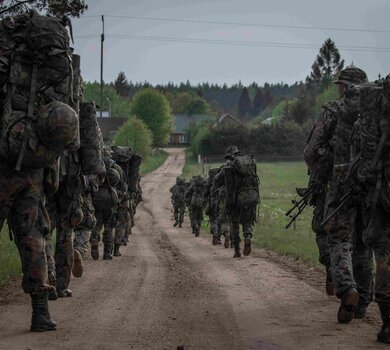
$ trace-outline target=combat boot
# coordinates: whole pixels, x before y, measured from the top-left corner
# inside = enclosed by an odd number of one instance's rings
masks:
[[[390,343],[390,305],[380,303],[379,306],[383,323],[382,327],[380,331],[377,335],[377,341],[379,342],[386,343]]]
[[[357,291],[353,288],[349,289],[343,293],[341,300],[340,306],[338,312],[337,319],[338,317],[338,322],[343,323],[347,323],[351,321],[354,317],[354,309],[357,304],[359,300],[359,295]]]
[[[178,223],[176,220],[175,223],[174,222],[173,227],[175,227],[179,224]]]
[[[357,305],[355,306],[354,313],[354,318],[357,319],[362,319],[366,316],[367,306],[359,301]]]
[[[72,297],[73,294],[71,290],[66,288],[67,289],[57,289],[57,293],[59,298],[63,298]]]
[[[83,273],[83,260],[80,252],[76,249],[74,251],[74,255],[72,272],[73,276],[77,278],[81,277]]]
[[[121,255],[121,254],[119,250],[120,246],[119,244],[115,244],[114,247],[114,254],[112,254],[116,257],[122,256]]]
[[[91,240],[91,256],[94,260],[98,260],[99,258],[98,241],[96,240]]]
[[[235,252],[233,257],[236,258],[237,258],[241,257],[240,248],[240,242],[234,242],[234,252]]]
[[[112,252],[112,245],[110,244],[104,244],[103,260],[111,260],[113,259]]]
[[[225,237],[224,246],[225,248],[229,248],[230,242],[229,241],[229,237],[227,236]]]
[[[251,251],[251,240],[247,238],[245,240],[243,254],[245,255],[243,256],[247,256],[250,255]]]
[[[326,291],[327,295],[332,296],[334,296],[335,292],[335,287],[332,274],[330,269],[331,268],[327,267],[326,272],[326,285],[325,283]]]
[[[216,245],[220,242],[219,241],[218,237],[214,236],[213,236],[212,240],[212,244],[215,245]]]
[[[181,228],[182,226],[182,222],[179,222],[179,226],[177,227]]]
[[[30,293],[32,305],[32,317],[30,330],[34,332],[40,332],[51,331],[56,330],[56,324],[51,318],[48,309],[48,291],[42,292],[36,292]]]

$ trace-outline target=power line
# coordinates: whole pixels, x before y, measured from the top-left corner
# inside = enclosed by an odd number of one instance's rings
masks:
[[[353,32],[381,33],[390,33],[390,30],[370,29],[355,28],[339,27],[331,27],[309,26],[288,25],[251,23],[237,22],[213,21],[184,19],[172,18],[149,17],[137,16],[113,15],[106,15],[107,18],[116,18],[129,19],[142,20],[157,21],[178,22],[189,23],[206,24],[229,25],[244,26],[261,27],[278,28],[291,29],[314,30],[338,31]]]
[[[279,48],[302,49],[309,49],[318,50],[322,45],[291,43],[270,42],[250,41],[242,41],[215,39],[188,38],[172,37],[148,36],[144,36],[121,34],[106,34],[105,37],[113,39],[138,40],[152,41],[171,42],[185,43],[225,45],[242,46],[258,47]],[[379,47],[357,46],[338,46],[338,48],[350,51],[373,52],[390,52],[390,47]],[[100,35],[89,34],[83,35],[75,36],[76,39],[94,38],[98,38]]]

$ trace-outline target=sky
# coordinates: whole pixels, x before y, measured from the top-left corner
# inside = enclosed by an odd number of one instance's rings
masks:
[[[390,6],[389,0],[235,0],[85,0],[90,8],[78,19],[73,19],[74,44],[75,52],[81,55],[83,78],[87,81],[100,81],[100,36],[102,29],[101,15],[104,15],[105,32],[104,51],[104,82],[113,82],[121,70],[125,73],[129,81],[157,84],[189,82],[193,84],[205,82],[231,85],[241,81],[243,85],[285,82],[289,84],[303,80],[308,74],[322,44],[328,37],[334,41],[347,65],[352,63],[366,71],[370,80],[376,79],[379,73],[383,76],[390,72],[390,24],[389,20]]]

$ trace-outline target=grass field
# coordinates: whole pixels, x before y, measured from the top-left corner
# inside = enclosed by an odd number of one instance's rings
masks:
[[[288,230],[284,229],[289,220],[284,213],[292,206],[291,201],[296,196],[295,191],[295,187],[305,187],[307,183],[306,166],[303,162],[280,162],[276,163],[258,163],[258,174],[260,178],[260,185],[261,203],[259,213],[259,220],[254,229],[254,243],[258,246],[273,250],[279,253],[293,256],[304,260],[314,265],[318,265],[318,252],[315,240],[315,235],[311,230],[311,218],[312,210],[309,206],[298,218],[295,229],[293,225]],[[202,168],[191,158],[191,154],[187,153],[187,163],[183,170],[183,176],[189,178],[193,175],[202,174]],[[205,166],[206,174],[210,167],[215,167],[220,164],[211,164]]]
[[[4,285],[10,278],[17,276],[21,274],[21,265],[19,255],[16,247],[13,241],[10,241],[8,231],[7,225],[5,225],[0,235],[0,287]],[[145,174],[154,170],[160,166],[167,158],[167,153],[162,151],[158,151],[154,157],[150,157],[141,163],[141,174]]]

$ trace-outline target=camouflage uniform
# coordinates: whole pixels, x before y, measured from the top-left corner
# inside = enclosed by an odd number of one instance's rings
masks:
[[[372,279],[372,251],[362,243],[363,226],[361,220],[361,206],[359,201],[351,201],[347,204],[324,226],[329,235],[329,241],[331,261],[331,265],[335,287],[336,296],[341,299],[338,315],[339,322],[344,323],[351,321],[353,317],[364,317],[366,308],[372,299],[371,283]],[[360,82],[367,78],[365,73],[357,68],[347,68],[340,73],[345,92],[349,96],[344,98],[339,110],[336,114],[336,122],[329,143],[332,151],[334,168],[326,200],[326,215],[330,215],[340,203],[344,190],[350,185],[347,172],[343,170],[350,157],[350,144],[353,125],[357,118],[359,112],[358,103],[351,103],[359,97],[358,93],[353,93],[350,85],[354,82]],[[355,308],[359,302],[359,311]]]
[[[226,212],[229,218],[231,234],[231,240],[235,249],[234,257],[240,257],[240,225],[242,225],[244,240],[245,238],[244,255],[249,255],[251,251],[251,242],[254,222],[256,222],[256,209],[260,200],[259,193],[259,179],[256,173],[256,162],[250,157],[246,156],[242,156],[236,146],[229,146],[225,155],[227,162],[220,170],[214,179],[217,187],[225,185],[226,193],[226,203],[225,201]],[[243,162],[248,162],[245,171],[241,172],[240,164],[243,165]]]
[[[176,180],[176,184],[175,185],[171,187],[170,191],[172,195],[171,196],[171,200],[173,205],[174,213],[174,218],[175,220],[174,227],[178,225],[181,227],[184,219],[185,209],[185,203],[184,196],[186,189],[185,180],[178,177]]]
[[[383,84],[363,84],[360,90],[360,118],[355,126],[354,133],[353,154],[355,158],[359,160],[357,170],[354,177],[355,192],[359,194],[363,202],[363,215],[364,223],[363,242],[373,250],[376,264],[375,285],[375,300],[378,304],[381,314],[383,325],[377,336],[377,340],[384,343],[390,343],[390,224],[389,219],[390,205],[388,184],[390,180],[390,145],[388,136],[390,128],[388,116],[390,115],[390,76],[387,76]]]
[[[213,180],[214,176],[218,171],[220,169],[210,169],[209,173],[204,190],[205,213],[209,218],[210,234],[213,236],[212,241],[213,245],[221,244],[220,237],[218,230],[218,203],[217,190],[213,186]]]
[[[217,197],[218,223],[218,234],[219,238],[222,234],[225,238],[224,247],[227,248],[229,247],[229,242],[231,239],[230,232],[229,219],[226,210],[226,189],[224,185],[214,190],[213,192]]]
[[[188,188],[185,193],[185,201],[189,209],[190,221],[191,221],[192,233],[194,233],[196,237],[199,236],[201,224],[203,219],[203,205],[204,201],[203,194],[203,190],[205,182],[202,176],[194,176],[191,180],[190,186]]]

